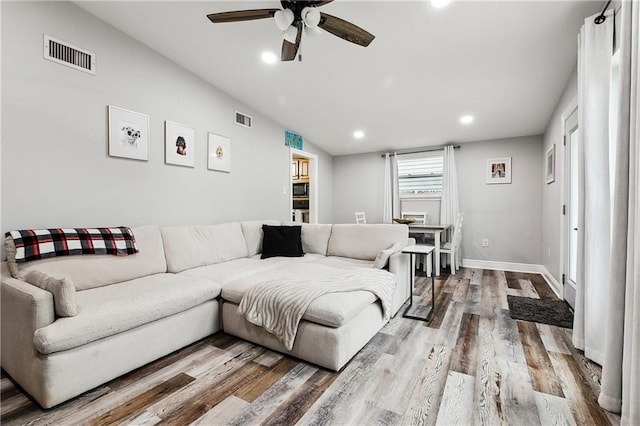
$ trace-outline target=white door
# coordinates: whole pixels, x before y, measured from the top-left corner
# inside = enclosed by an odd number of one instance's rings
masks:
[[[565,249],[564,282],[563,292],[565,300],[574,308],[575,302],[577,267],[578,218],[578,152],[579,148],[578,131],[578,114],[576,109],[565,121],[565,194],[565,244],[566,250]]]

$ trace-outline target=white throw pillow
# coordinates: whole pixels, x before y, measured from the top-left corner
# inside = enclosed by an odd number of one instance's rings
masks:
[[[380,251],[375,258],[373,268],[379,269],[383,269],[387,264],[390,257],[395,253],[401,250],[405,246],[398,242],[393,244],[390,248]]]
[[[55,278],[38,271],[33,270],[26,274],[24,280],[29,283],[53,294],[55,312],[58,317],[69,317],[77,315],[76,294],[76,290],[72,281],[66,277],[61,279]]]

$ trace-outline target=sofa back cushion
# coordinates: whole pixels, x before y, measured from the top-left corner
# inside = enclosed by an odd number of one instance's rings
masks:
[[[249,257],[262,253],[263,232],[262,227],[263,224],[275,226],[280,225],[280,221],[274,220],[257,220],[253,221],[247,221],[241,222],[242,231],[245,239]]]
[[[307,253],[320,254],[326,256],[329,239],[331,234],[332,226],[331,224],[313,224],[293,222],[287,222],[286,225],[302,225],[302,232],[301,236],[303,251],[306,255]]]
[[[302,224],[302,241],[303,251],[306,253],[312,253],[326,255],[330,236],[332,231],[332,224]]]
[[[334,224],[332,229],[328,244],[327,255],[353,258],[374,261],[380,251],[388,249],[396,243],[400,243],[403,246],[407,244],[408,236],[408,228],[406,225],[394,224]]]
[[[218,225],[194,225],[163,227],[161,229],[167,263],[168,272],[175,273],[194,268],[218,263],[248,256],[248,250],[240,222],[232,222]]]
[[[92,254],[50,258],[22,263],[17,265],[18,273],[22,278],[31,271],[38,271],[50,276],[61,278],[65,277],[70,279],[75,286],[76,290],[85,290],[139,278],[148,275],[166,272],[167,268],[160,229],[156,226],[145,226],[132,229],[139,252],[128,256],[119,256]]]

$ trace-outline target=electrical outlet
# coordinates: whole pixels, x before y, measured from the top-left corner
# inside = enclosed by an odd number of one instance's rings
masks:
[[[482,242],[482,247],[489,247],[489,240],[487,239],[483,239]]]

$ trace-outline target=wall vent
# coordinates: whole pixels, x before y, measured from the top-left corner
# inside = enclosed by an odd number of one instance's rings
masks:
[[[44,37],[44,58],[60,64],[65,65],[78,70],[95,75],[95,53],[79,48],[68,43],[54,38],[45,34]]]
[[[244,127],[251,128],[252,126],[252,118],[249,116],[240,112],[236,111],[235,114],[235,123]]]

